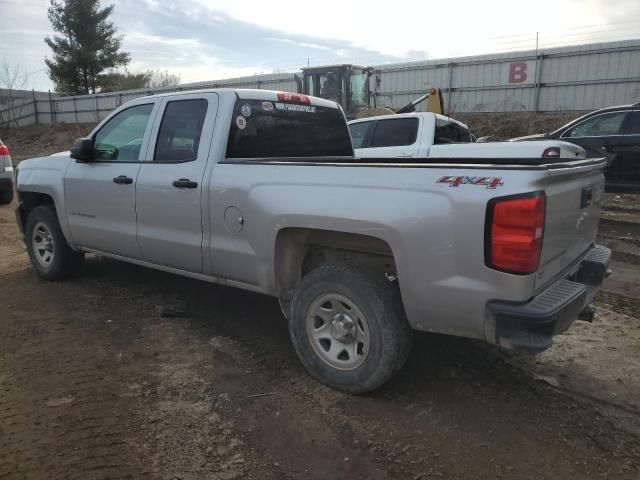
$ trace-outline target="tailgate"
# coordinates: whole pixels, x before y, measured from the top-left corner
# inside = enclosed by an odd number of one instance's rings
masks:
[[[550,165],[549,176],[545,191],[547,197],[545,230],[539,271],[536,276],[535,287],[536,293],[544,288],[560,276],[565,275],[582,257],[595,242],[601,207],[604,197],[604,180],[603,171],[605,164],[604,158],[596,160],[584,160],[558,165]]]

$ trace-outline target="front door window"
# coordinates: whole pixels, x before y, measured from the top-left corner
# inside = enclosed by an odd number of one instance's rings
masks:
[[[599,115],[586,120],[580,123],[568,131],[563,137],[571,138],[584,137],[592,137],[609,136],[622,134],[621,129],[627,112],[613,112],[611,113]]]
[[[131,107],[120,112],[109,120],[94,136],[95,161],[125,162],[138,161],[143,138],[153,109],[154,104],[145,104]]]

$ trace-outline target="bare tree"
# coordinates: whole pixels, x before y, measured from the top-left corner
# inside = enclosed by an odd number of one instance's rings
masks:
[[[162,71],[160,70],[150,70],[146,73],[150,76],[145,87],[150,88],[161,88],[175,86],[180,83],[180,75],[171,73],[167,70]]]
[[[13,64],[6,59],[6,57],[2,57],[0,64],[0,86],[3,90],[0,94],[0,105],[5,104],[7,108],[0,110],[0,123],[5,124],[19,126],[18,122],[22,112],[26,100],[17,96],[17,91],[26,89],[28,78],[28,73],[16,62]]]

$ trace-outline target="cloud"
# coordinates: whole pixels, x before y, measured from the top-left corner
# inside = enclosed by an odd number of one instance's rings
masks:
[[[153,43],[161,45],[172,46],[194,47],[199,45],[198,40],[191,38],[169,38],[156,35],[145,34],[140,32],[131,32],[126,34],[127,42],[146,44]]]
[[[139,65],[150,65],[178,72],[189,70],[189,77],[197,72],[207,72],[214,68],[218,71],[248,71],[254,72],[297,71],[308,63],[326,64],[367,57],[382,61],[397,59],[369,49],[354,47],[339,40],[320,38],[301,34],[283,35],[281,30],[248,23],[230,17],[225,13],[191,1],[179,0],[134,2],[126,0],[115,7],[114,16],[121,32],[125,33],[124,48],[132,53],[132,59]],[[204,78],[201,80],[213,80],[217,78]],[[166,21],[170,16],[174,21]]]
[[[540,43],[543,47],[640,37],[640,1],[630,0],[540,0],[524,14],[517,4],[496,0],[488,0],[481,8],[470,0],[458,0],[453,11],[434,9],[430,3],[410,0],[395,0],[393,5],[363,7],[362,2],[346,2],[342,0],[325,0],[312,11],[293,0],[279,0],[278,4],[252,0],[117,0],[112,19],[124,37],[123,48],[131,53],[132,61],[129,70],[158,68],[181,74],[184,81],[215,80],[221,77],[276,71],[298,71],[302,66],[341,63],[368,65],[534,48],[536,31],[540,31]],[[0,55],[19,62],[29,72],[44,68],[44,57],[51,54],[43,39],[52,33],[46,14],[49,0],[0,0],[4,30],[0,31]],[[30,77],[33,88],[46,90],[52,86],[45,72],[40,72]]]
[[[267,38],[267,40],[286,43],[296,45],[301,47],[305,47],[320,50],[324,50],[329,51],[332,49],[325,45],[321,45],[312,43],[296,41],[288,38]]]

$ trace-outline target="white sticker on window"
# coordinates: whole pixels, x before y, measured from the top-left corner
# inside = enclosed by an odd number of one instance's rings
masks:
[[[268,111],[272,111],[274,108],[274,106],[272,102],[270,102],[264,101],[266,102],[262,102],[262,107],[263,111],[267,112]]]
[[[246,127],[246,119],[244,116],[240,116],[240,115],[236,117],[236,123],[237,127],[241,130],[244,130]]]
[[[316,113],[316,107],[309,105],[294,104],[288,103],[276,102],[275,105],[276,110],[282,110],[298,112],[312,113]]]
[[[241,106],[241,113],[244,117],[248,117],[250,116],[252,112],[250,104],[246,103]]]

